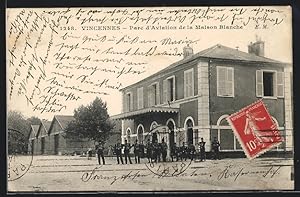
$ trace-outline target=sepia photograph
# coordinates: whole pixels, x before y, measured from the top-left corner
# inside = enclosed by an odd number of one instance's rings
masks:
[[[8,193],[29,192],[105,192],[142,191],[146,192],[183,191],[281,191],[294,190],[293,69],[292,30],[292,10],[290,6],[229,6],[195,7],[105,7],[39,8],[6,8],[6,56],[7,144],[7,189]]]

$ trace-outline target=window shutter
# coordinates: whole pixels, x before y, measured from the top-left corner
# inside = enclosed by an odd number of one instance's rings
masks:
[[[263,95],[263,71],[259,70],[257,70],[256,73],[256,96],[258,97],[262,97]]]
[[[163,80],[163,103],[167,103],[167,98],[168,100],[167,93],[168,93],[167,86],[167,80]]]
[[[133,109],[133,95],[134,94],[130,93],[130,111],[134,110]]]
[[[184,73],[184,97],[187,97],[188,94],[187,93],[188,89],[187,91],[188,88],[187,87],[188,82],[187,81],[188,79],[187,74],[189,73],[185,72]]]
[[[233,96],[233,90],[234,86],[233,88],[234,78],[233,80],[234,75],[233,70],[234,72],[233,68],[227,68],[226,71],[227,69],[227,74],[226,87],[227,85],[226,90],[226,95],[229,96]]]
[[[140,93],[140,107],[143,108],[144,108],[144,93],[143,89],[145,88],[141,88]]]
[[[137,91],[138,94],[138,98],[137,96],[138,100],[138,109],[142,109],[143,107],[143,87],[139,88],[138,89],[138,93]]]
[[[176,100],[175,95],[176,97],[175,90],[175,77],[174,75],[173,82],[173,101],[175,101]]]
[[[126,109],[127,113],[130,109],[129,110],[130,105],[129,101],[130,103],[130,99],[129,96],[130,95],[126,94]]]
[[[159,83],[157,83],[156,86],[156,96],[155,94],[157,103],[154,104],[160,104],[160,94]]]
[[[140,109],[140,88],[138,88],[137,91],[137,108]]]
[[[226,68],[222,67],[217,67],[217,94],[218,96],[222,96],[226,95],[226,74],[227,76]]]
[[[152,105],[152,89],[150,85],[148,88],[148,107],[151,107]]]
[[[284,97],[284,72],[277,72],[277,97],[282,98]]]
[[[189,96],[194,96],[194,72],[192,72],[194,71],[190,72],[190,92]]]
[[[189,97],[194,95],[194,77],[193,70],[191,69],[189,70],[184,72],[184,97]],[[174,87],[172,88],[175,88],[175,84]]]
[[[127,112],[127,104],[126,95],[123,91],[122,99],[123,103],[122,101],[123,105],[123,112]]]

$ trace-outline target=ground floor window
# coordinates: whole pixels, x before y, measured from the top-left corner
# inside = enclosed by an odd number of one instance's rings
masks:
[[[233,131],[229,125],[226,119],[229,116],[227,115],[223,115],[218,119],[217,124],[211,131],[211,140],[213,140],[215,136],[216,137],[220,143],[220,150],[227,151],[233,150],[232,151],[238,150],[242,150],[242,148],[238,140],[235,136]],[[276,147],[274,147],[274,150],[280,150],[284,149],[285,144],[283,143]],[[273,116],[272,118],[277,127],[279,128],[279,126],[277,121]],[[284,132],[282,131],[280,131],[282,136],[284,136]]]
[[[129,144],[131,141],[131,131],[129,127],[126,131],[126,139]]]
[[[186,126],[187,132],[186,130],[187,134],[187,142],[188,144],[193,143],[194,134],[193,125],[194,127],[192,120],[190,119],[189,118],[186,122]]]
[[[211,140],[213,140],[215,136],[216,137],[220,143],[220,150],[227,151],[231,151],[242,150],[242,148],[238,140],[235,136],[233,131],[228,123],[226,119],[229,116],[227,115],[222,115],[218,120],[216,129],[212,130],[211,133]]]
[[[137,137],[138,143],[143,143],[143,139],[144,141],[143,136],[144,132],[144,128],[142,124],[140,124],[139,126],[138,124],[137,131]]]
[[[234,142],[235,138],[233,133],[232,130],[228,130],[223,129],[219,130],[219,137],[220,141],[219,139],[220,145],[220,150],[234,150]]]
[[[167,122],[167,124],[169,131],[169,143],[170,147],[174,147],[173,146],[175,142],[175,125],[173,120],[171,120]]]
[[[216,137],[220,143],[220,150],[228,151],[229,150],[233,150],[231,151],[238,150],[242,150],[242,148],[238,140],[235,136],[233,132],[230,128],[227,129],[215,129],[211,130],[211,140],[213,140],[215,136]]]

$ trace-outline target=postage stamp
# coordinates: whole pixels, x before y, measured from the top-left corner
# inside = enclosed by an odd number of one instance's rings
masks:
[[[282,143],[283,139],[280,133],[276,124],[272,119],[263,102],[261,99],[252,104],[229,116],[227,120],[232,127],[234,132],[242,147],[246,155],[249,159],[253,159],[264,153],[274,147]]]

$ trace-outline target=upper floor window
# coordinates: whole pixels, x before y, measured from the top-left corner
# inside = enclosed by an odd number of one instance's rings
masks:
[[[194,96],[194,73],[193,68],[185,71],[184,72],[184,96],[185,98],[188,97]]]
[[[173,77],[170,77],[163,81],[163,90],[164,96],[163,94],[164,98],[163,99],[164,103],[167,103],[169,101],[175,101],[175,76],[171,76]]]
[[[234,95],[234,69],[231,67],[227,67],[217,66],[217,96],[228,97],[233,97]]]
[[[144,101],[143,96],[143,87],[141,87],[137,89],[137,99],[138,109],[142,109],[144,106],[144,104],[143,99]]]
[[[283,72],[279,72],[272,70],[257,70],[256,73],[256,93],[257,97],[280,97],[280,98],[284,97],[284,77]]]
[[[125,101],[126,99],[125,103],[125,107],[126,111],[132,111],[133,109],[133,96],[131,92],[127,93],[126,92]]]
[[[148,87],[148,103],[149,107],[152,106],[159,104],[160,95],[159,94],[159,83],[155,82],[157,83],[154,83]]]

